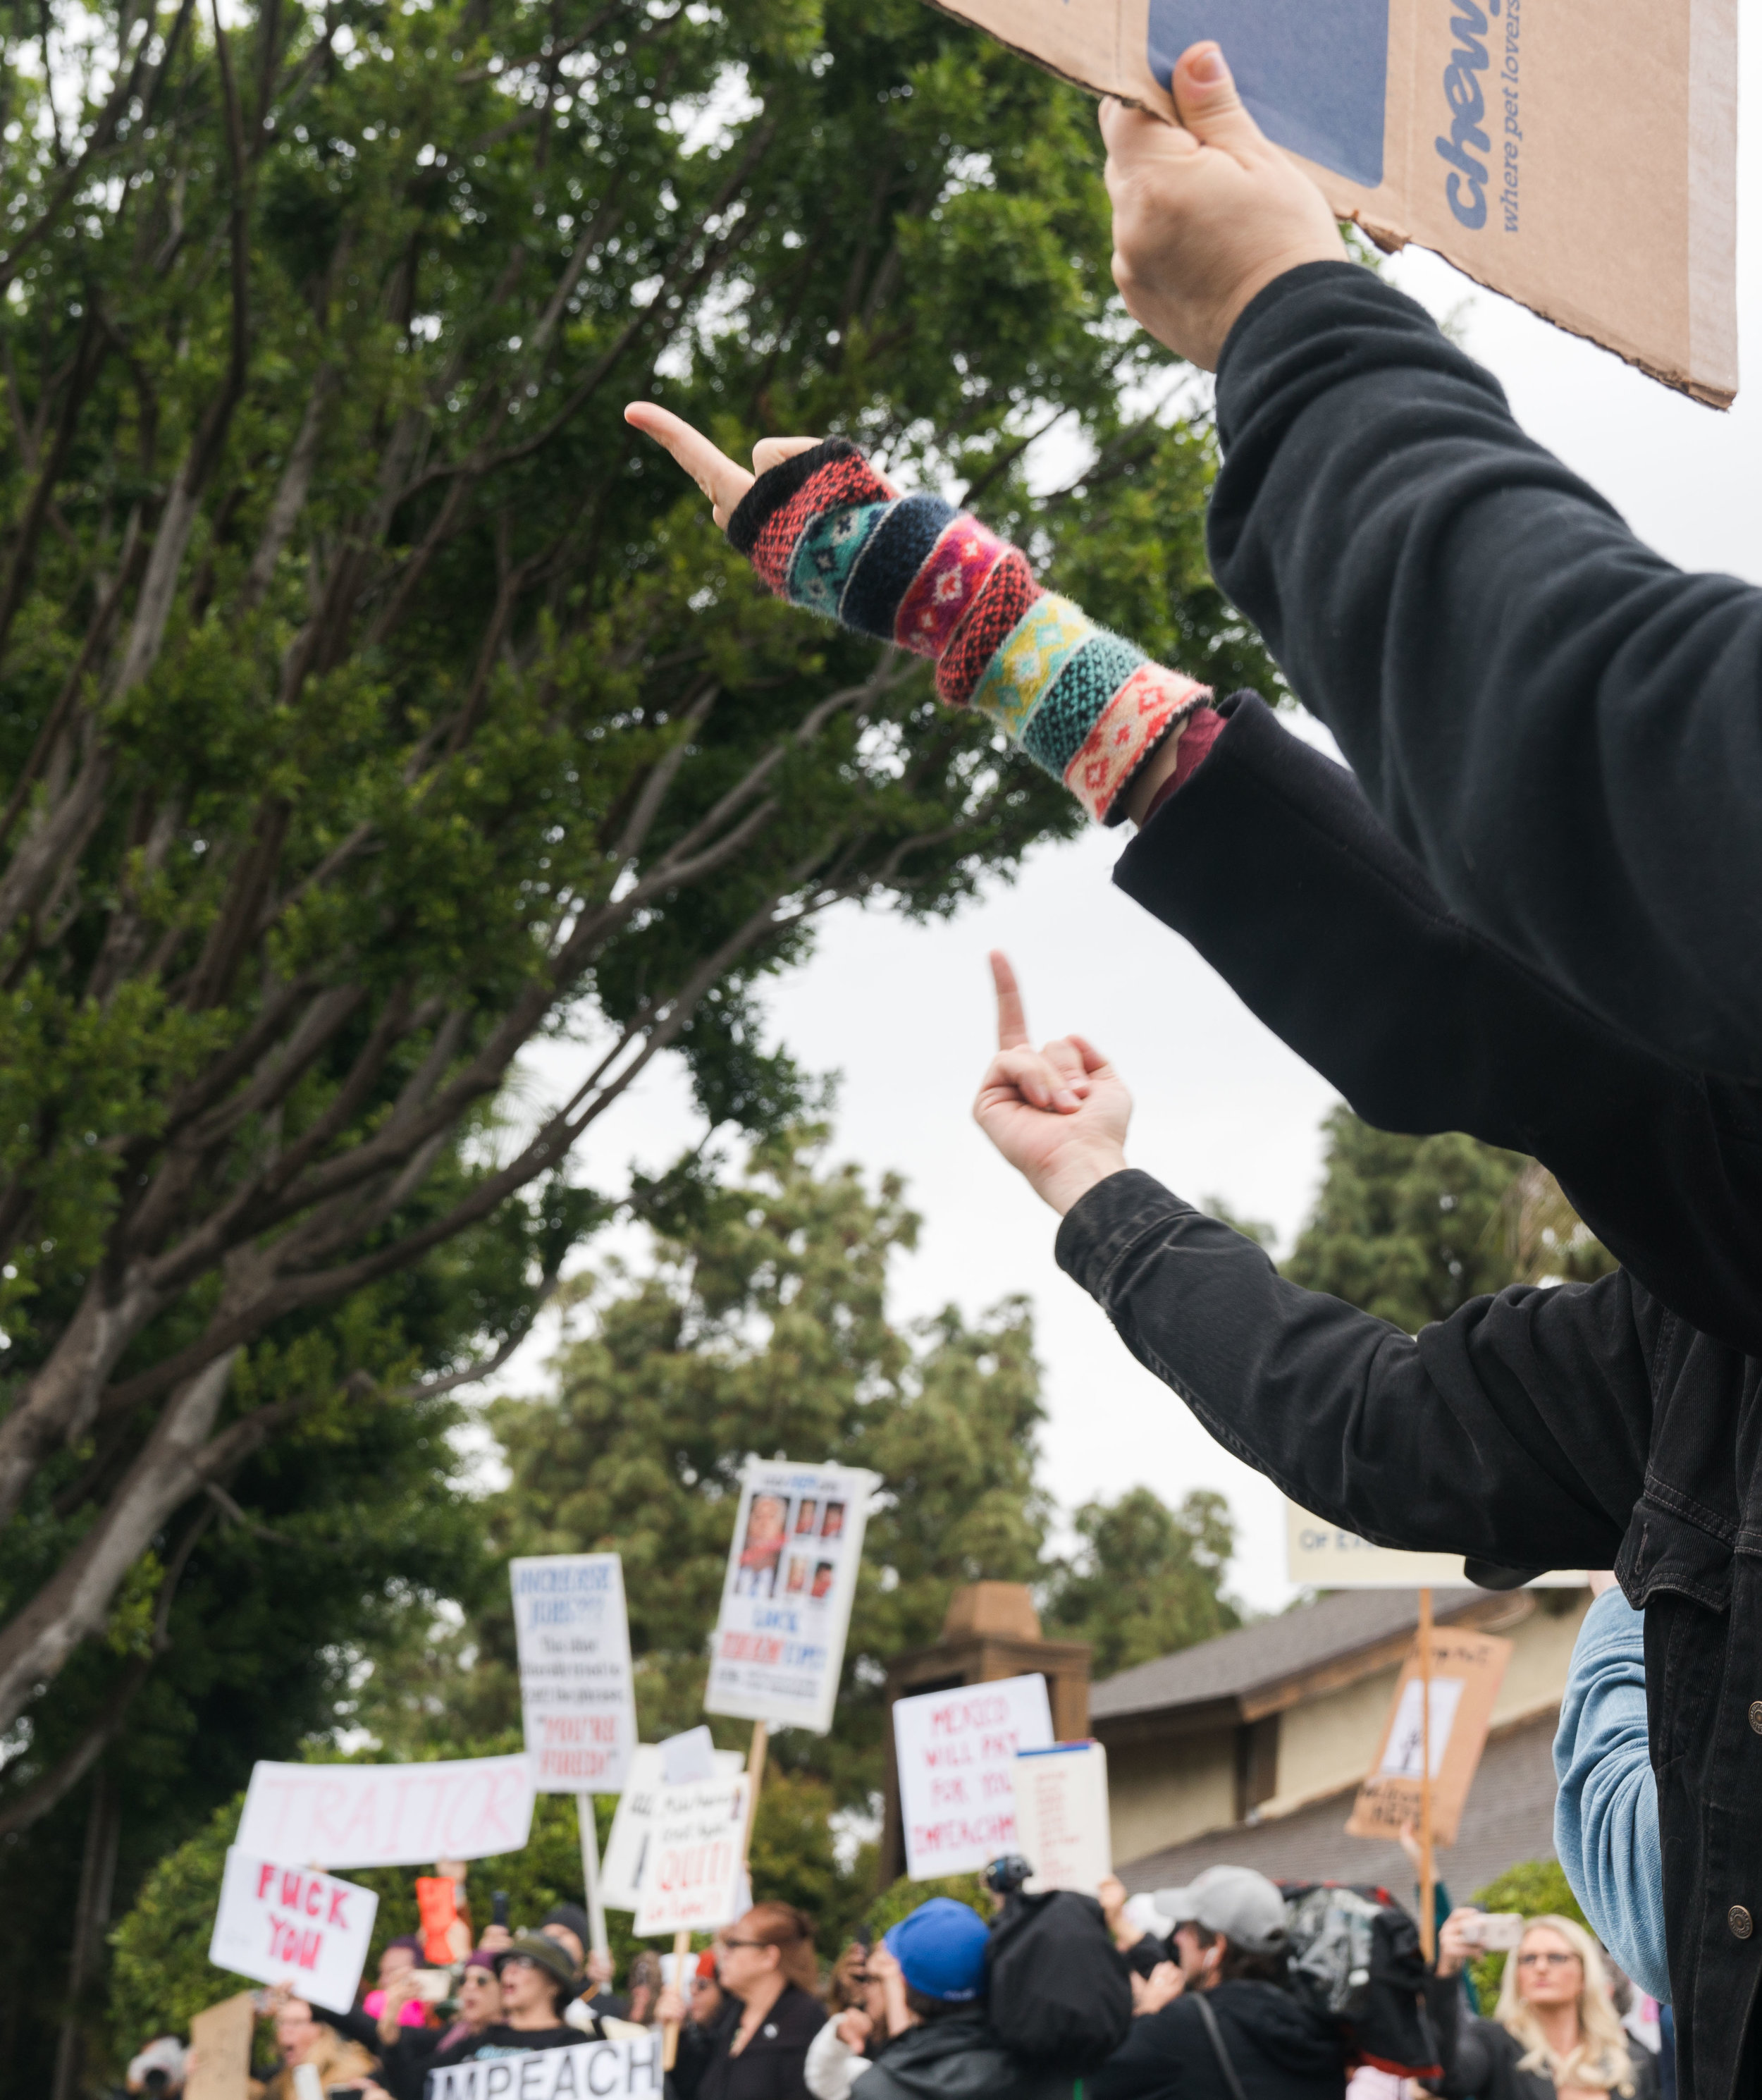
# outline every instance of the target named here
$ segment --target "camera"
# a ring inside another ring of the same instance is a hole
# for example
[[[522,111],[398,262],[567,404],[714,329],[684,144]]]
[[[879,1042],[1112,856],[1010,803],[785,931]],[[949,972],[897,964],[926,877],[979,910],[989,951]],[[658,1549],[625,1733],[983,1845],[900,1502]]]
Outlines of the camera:
[[[143,2075],[142,2089],[146,2093],[155,2097],[155,2100],[165,2094],[170,2088],[170,2075],[163,2067],[156,2065],[147,2070]]]
[[[1019,1892],[1034,1871],[1031,1863],[1020,1854],[1004,1855],[990,1862],[984,1870],[982,1879],[988,1888],[1000,1897],[1005,1897]]]

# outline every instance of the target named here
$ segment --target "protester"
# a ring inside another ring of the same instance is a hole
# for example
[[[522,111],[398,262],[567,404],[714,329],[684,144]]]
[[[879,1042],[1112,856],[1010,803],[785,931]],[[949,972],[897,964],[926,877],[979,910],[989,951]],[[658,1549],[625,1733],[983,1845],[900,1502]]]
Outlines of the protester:
[[[1610,1997],[1608,1979],[1595,1942],[1582,1926],[1561,1917],[1531,1920],[1517,1950],[1509,1957],[1492,2018],[1469,2015],[1455,1979],[1459,1970],[1479,1952],[1463,1930],[1477,1912],[1458,1909],[1440,1933],[1436,1975],[1426,1992],[1438,2040],[1443,2076],[1429,2085],[1447,2100],[1554,2100],[1555,2094],[1617,2094],[1623,2100],[1656,2100],[1657,2069],[1645,2050],[1630,2047]]]
[[[562,2011],[575,1992],[575,1974],[568,1955],[554,1940],[537,1934],[513,1935],[509,1948],[480,1951],[474,1964],[487,1952],[494,1966],[500,2005],[486,2023],[465,2023],[468,2031],[460,2033],[458,2024],[426,2059],[425,2072],[460,2063],[574,2046],[585,2040],[602,2038],[597,2028],[588,2033],[564,2022]],[[487,1993],[479,2002],[488,2010]]]
[[[852,1940],[835,1964],[828,1993],[829,2018],[810,2045],[804,2067],[805,2082],[817,2100],[846,2100],[853,2080],[863,2073],[889,2037],[883,1986],[879,1971],[871,1968],[872,1949],[867,1943]]]
[[[567,1902],[549,1911],[537,1930],[554,1941],[568,1954],[575,1973],[578,1992],[566,2009],[566,2019],[586,2032],[594,2020],[610,2018],[628,2021],[629,2003],[610,1990],[615,1973],[610,1952],[592,1948],[592,1925],[584,1908]]]
[[[628,1978],[629,2020],[644,2029],[654,2024],[658,2016],[655,2010],[662,1989],[662,1974],[659,1956],[650,1950],[640,1953],[632,1963]]]
[[[280,2067],[263,2088],[262,2100],[297,2100],[293,2071],[302,2064],[312,2066],[327,2091],[333,2087],[364,2085],[372,2081],[377,2068],[376,2058],[357,2040],[341,2035],[333,2027],[316,2017],[311,2005],[290,1995],[280,1996],[273,2013],[275,2042]]]
[[[408,1979],[425,1959],[421,1940],[414,1935],[400,1935],[390,1941],[381,1952],[377,1966],[378,1988],[368,1992],[362,2001],[362,2011],[377,2021],[386,2007],[388,1994],[400,1979]],[[397,2016],[403,2025],[415,2029],[425,2026],[428,2007],[407,1988],[399,1995]]]
[[[1251,1868],[1220,1865],[1206,1870],[1186,1887],[1156,1892],[1156,1908],[1172,1923],[1175,1978],[1163,1979],[1116,2054],[1084,2081],[1085,2100],[1156,2100],[1178,2093],[1181,2100],[1233,2100],[1232,2076],[1255,2100],[1341,2100],[1346,2085],[1345,2049],[1336,2023],[1298,2001],[1287,1986],[1288,1913],[1284,1899],[1275,1884]]]
[[[712,2025],[728,2002],[717,1972],[715,1951],[707,1948],[700,1954],[689,1980],[688,2016],[694,2026],[706,2028]]]
[[[687,2020],[685,1998],[676,1983],[662,1992],[655,2012],[662,2023],[680,2023],[677,2055],[672,2076],[678,2100],[805,2100],[804,2066],[808,2049],[826,2017],[817,1996],[818,1977],[812,1921],[789,1904],[769,1901],[755,1905],[717,1938],[718,1979],[729,2001],[710,2025],[702,2027]]]
[[[861,2100],[1071,2100],[1080,2081],[1012,2055],[988,2018],[985,1998],[990,1929],[967,1905],[940,1896],[921,1905],[889,1930],[868,1965],[883,1991],[888,2038],[873,2063],[861,2076]],[[866,2015],[853,2011],[843,2016],[854,2024]],[[839,2100],[836,2093],[822,2093],[819,2100]]]
[[[378,2028],[381,2067],[377,2085],[388,2100],[422,2100],[428,2072],[438,2061],[460,2061],[467,2044],[482,2039],[502,2018],[502,1998],[496,1968],[496,1953],[481,1948],[465,1957],[456,1994],[455,2018],[444,2029],[429,2027],[414,2028],[396,2025],[395,2013],[402,1983],[395,1981],[388,1990]],[[377,2093],[370,2091],[365,2100],[377,2100]],[[332,2014],[333,2023],[344,2024]]]
[[[1647,1713],[1644,1614],[1631,1608],[1610,1576],[1592,1576],[1596,1595],[1575,1641],[1553,1749],[1556,1777],[1555,1848],[1570,1886],[1600,1939],[1642,1990],[1663,2005],[1670,2002],[1657,1781],[1652,1767]]]

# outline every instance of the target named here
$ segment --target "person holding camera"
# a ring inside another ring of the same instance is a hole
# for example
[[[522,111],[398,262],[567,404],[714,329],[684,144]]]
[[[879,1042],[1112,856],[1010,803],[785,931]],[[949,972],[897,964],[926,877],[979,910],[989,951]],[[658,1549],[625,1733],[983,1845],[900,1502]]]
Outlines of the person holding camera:
[[[1284,1899],[1275,1884],[1251,1868],[1222,1865],[1205,1870],[1187,1887],[1156,1892],[1156,1910],[1172,1922],[1173,1968],[1160,1963],[1139,1995],[1139,2013],[1124,2045],[1083,2084],[1086,2100],[1342,2100],[1346,2084],[1346,2055],[1337,2024],[1299,2001],[1287,1986],[1288,1912]]]
[[[874,1949],[867,1939],[853,1940],[835,1964],[829,1996],[830,2018],[815,2036],[804,2063],[804,2080],[815,2100],[848,2100],[852,2083],[868,2071],[889,2036],[883,1977],[872,1965]]]
[[[1469,2015],[1456,1979],[1467,1963],[1482,1952],[1474,1909],[1457,1909],[1441,1929],[1436,1973],[1425,1993],[1438,2040],[1443,2074],[1428,2089],[1450,2100],[1588,2100],[1588,2096],[1618,2095],[1620,2100],[1658,2100],[1658,2076],[1654,2062],[1644,2049],[1631,2048],[1615,2010],[1598,1944],[1580,1925],[1560,1916],[1531,1919],[1516,1949],[1509,1955],[1491,2018]]]

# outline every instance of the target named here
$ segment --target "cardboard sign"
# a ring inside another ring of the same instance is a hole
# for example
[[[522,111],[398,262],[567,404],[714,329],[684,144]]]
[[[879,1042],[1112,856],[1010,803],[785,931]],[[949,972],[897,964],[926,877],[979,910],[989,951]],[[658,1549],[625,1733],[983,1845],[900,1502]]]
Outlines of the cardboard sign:
[[[663,2092],[662,2040],[658,2032],[636,2039],[586,2042],[568,2048],[513,2054],[444,2067],[427,2074],[424,2100],[629,2100],[629,2096],[659,2096]]]
[[[1045,1679],[1037,1674],[898,1700],[892,1711],[908,1877],[926,1879],[979,1870],[996,1857],[1022,1850],[1017,1822],[1015,1776],[1017,1751],[1052,1746],[1054,1737]]]
[[[259,1762],[254,1766],[236,1844],[253,1855],[335,1868],[406,1865],[491,1856],[524,1848],[530,1829],[533,1796],[525,1754],[496,1758],[400,1765],[313,1765]]]
[[[510,1567],[526,1745],[534,1791],[606,1793],[622,1792],[637,1736],[626,1608],[619,1555],[601,1554],[515,1559]]]
[[[256,2019],[255,1993],[239,1992],[195,2014],[190,2024],[190,2044],[194,2060],[183,2086],[183,2100],[246,2100],[249,2085],[250,2058]]]
[[[1265,132],[1317,180],[1333,210],[1390,250],[1412,240],[1441,254],[1468,276],[1707,403],[1728,406],[1738,385],[1735,283],[1737,0],[1561,0],[1543,8],[1518,0],[1337,0],[1305,9],[1288,0],[936,0],[936,3],[1073,82],[1172,117],[1171,70],[1183,50],[1206,38],[1221,43],[1245,103]]]
[[[1433,1631],[1429,1717],[1432,1820],[1435,1842],[1453,1844],[1484,1745],[1493,1707],[1513,1645],[1504,1638],[1442,1627]],[[1375,1759],[1344,1829],[1349,1835],[1397,1840],[1403,1824],[1420,1816],[1423,1698],[1416,1641],[1401,1674]]]
[[[1013,1774],[1019,1851],[1035,1870],[1024,1886],[1030,1895],[1058,1888],[1095,1895],[1112,1870],[1106,1754],[1100,1741],[1086,1740],[1017,1751]]]
[[[632,1930],[638,1939],[684,1931],[711,1930],[731,1921],[742,1910],[745,1879],[742,1859],[749,1782],[744,1774],[726,1780],[659,1789],[654,1805],[650,1860]]]
[[[1357,1533],[1329,1524],[1287,1501],[1287,1577],[1292,1583],[1323,1589],[1455,1587],[1469,1586],[1462,1555],[1403,1551],[1376,1546]],[[1524,1587],[1583,1588],[1588,1580],[1584,1570],[1548,1570]]]
[[[619,1802],[601,1868],[601,1898],[606,1908],[635,1912],[641,1906],[642,1885],[653,1850],[654,1809],[662,1790],[669,1782],[665,1767],[667,1745],[638,1745],[632,1758],[628,1780]],[[725,1781],[742,1773],[745,1762],[740,1752],[711,1751],[711,1778]]]
[[[372,1891],[311,1868],[289,1867],[258,1857],[235,1845],[227,1853],[221,1894],[209,1951],[209,1960],[223,1970],[271,1984],[292,1980],[302,1996],[324,2007],[352,2006],[368,1950],[378,1899]]]
[[[705,1711],[825,1733],[830,1728],[870,1497],[879,1476],[863,1470],[753,1461],[746,1468],[712,1649]]]

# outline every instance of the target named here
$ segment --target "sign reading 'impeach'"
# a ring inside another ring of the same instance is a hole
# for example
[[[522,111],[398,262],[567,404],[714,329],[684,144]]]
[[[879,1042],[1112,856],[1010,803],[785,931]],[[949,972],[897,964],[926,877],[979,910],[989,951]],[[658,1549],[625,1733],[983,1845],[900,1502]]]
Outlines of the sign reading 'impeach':
[[[589,2042],[568,2048],[482,2058],[429,2072],[424,2100],[628,2100],[628,2096],[651,2096],[663,2093],[662,2039],[659,2032],[637,2040]]]

